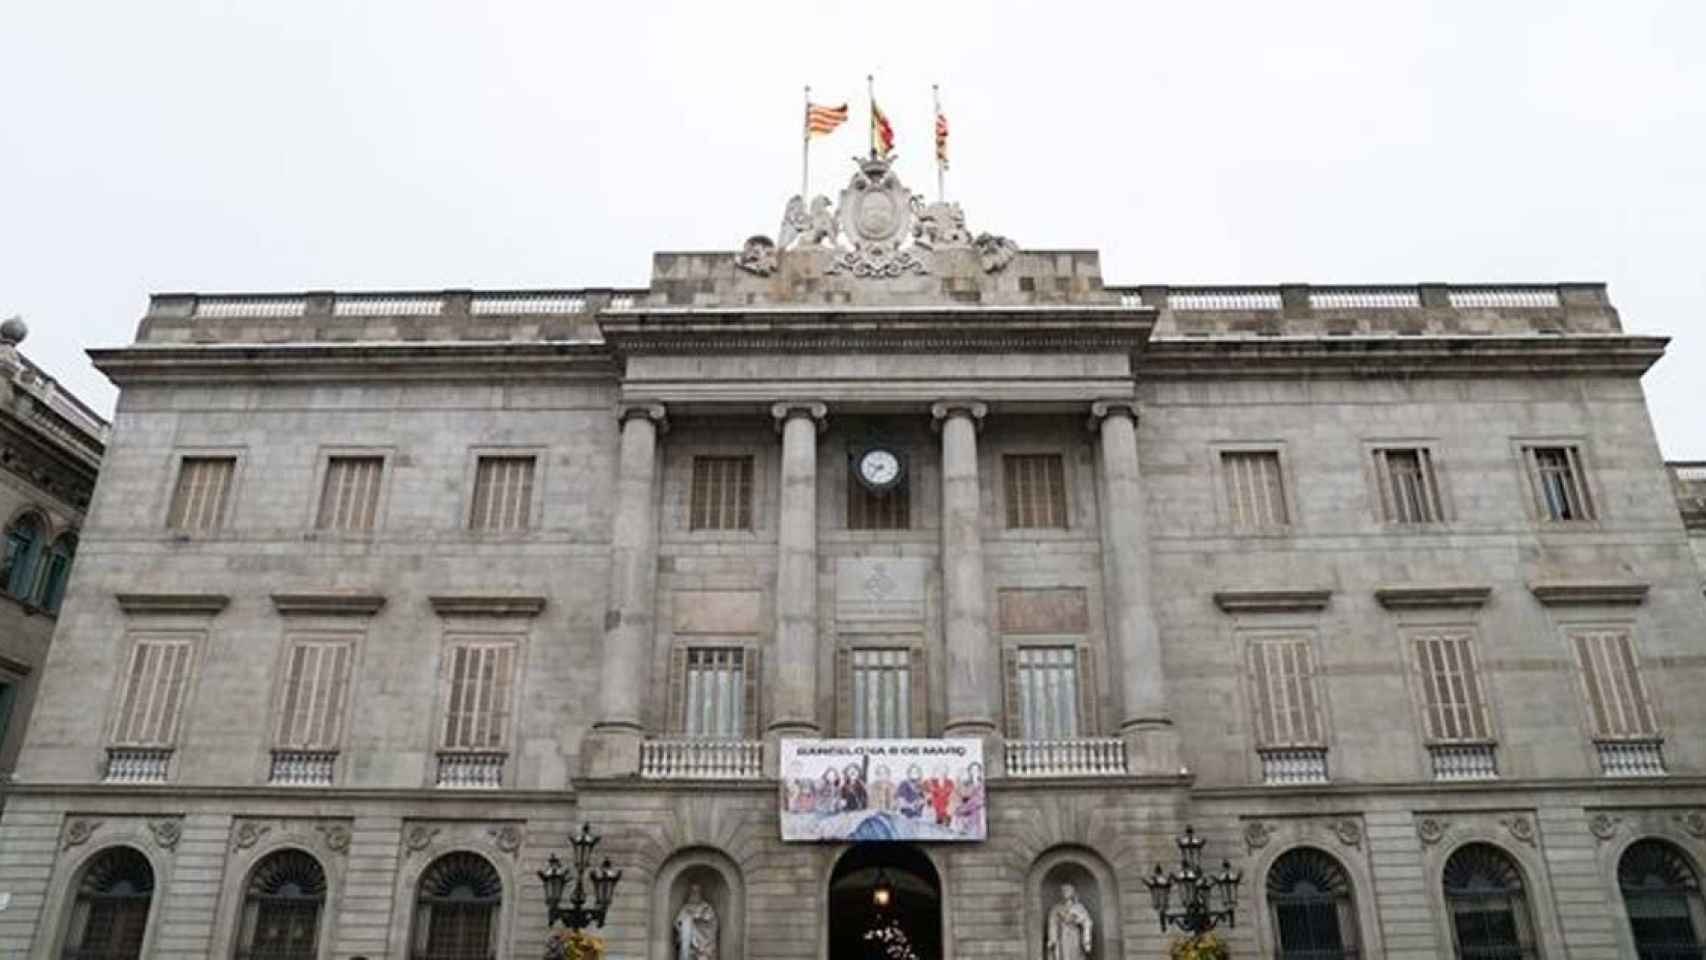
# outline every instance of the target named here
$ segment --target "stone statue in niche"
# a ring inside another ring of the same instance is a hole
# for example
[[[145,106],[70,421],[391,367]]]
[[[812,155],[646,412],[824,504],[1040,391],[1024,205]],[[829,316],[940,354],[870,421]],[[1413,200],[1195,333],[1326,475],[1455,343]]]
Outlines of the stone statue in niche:
[[[719,923],[715,910],[704,898],[701,884],[693,883],[689,887],[686,901],[676,915],[674,922],[676,946],[676,960],[717,960]]]
[[[1061,884],[1060,899],[1048,913],[1045,943],[1045,960],[1086,960],[1090,957],[1092,948],[1093,922],[1088,910],[1079,900],[1072,884]]]

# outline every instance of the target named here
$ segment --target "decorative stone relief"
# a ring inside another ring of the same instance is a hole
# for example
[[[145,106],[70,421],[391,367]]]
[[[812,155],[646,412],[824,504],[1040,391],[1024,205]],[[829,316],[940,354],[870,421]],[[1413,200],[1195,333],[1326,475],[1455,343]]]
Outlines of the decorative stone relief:
[[[1602,842],[1611,840],[1617,833],[1622,819],[1602,812],[1591,817],[1588,823],[1589,832]]]
[[[70,849],[88,841],[104,821],[95,819],[79,818],[69,822],[66,828],[63,843],[63,849]]]
[[[980,265],[985,273],[996,273],[1005,268],[1018,253],[1018,247],[1015,242],[1003,236],[984,233],[977,237],[975,245],[980,257]]]
[[[346,853],[350,847],[352,836],[350,829],[343,824],[331,823],[316,824],[316,829],[323,837],[327,848],[337,853]]]
[[[1534,823],[1529,817],[1520,814],[1501,818],[1499,822],[1505,827],[1510,835],[1516,840],[1531,846],[1536,845],[1536,835]]]
[[[828,197],[820,195],[812,198],[809,211],[802,195],[796,195],[788,200],[775,247],[781,250],[795,249],[795,245],[813,247],[825,244],[833,245],[838,232],[835,213],[831,210],[832,202]]]
[[[775,272],[778,267],[778,257],[775,243],[765,236],[756,235],[747,239],[735,262],[738,269],[760,276],[769,276]]]
[[[404,843],[409,855],[423,850],[431,844],[441,831],[439,827],[431,827],[424,825],[417,824],[410,827],[404,834]]]
[[[1689,835],[1698,839],[1706,839],[1706,813],[1697,810],[1678,814],[1675,816],[1676,821]]]
[[[972,236],[966,228],[965,216],[958,203],[945,202],[925,203],[920,197],[914,196],[912,201],[915,217],[914,236],[918,245],[932,250],[970,247],[973,241]]]
[[[272,831],[272,825],[255,821],[243,821],[238,826],[233,837],[233,851],[251,848]]]
[[[148,821],[148,827],[158,845],[165,849],[174,849],[181,838],[182,834],[182,822],[177,819],[160,819]]]
[[[1363,832],[1360,822],[1354,818],[1347,817],[1336,820],[1332,828],[1335,835],[1342,844],[1355,848],[1360,847],[1363,837]]]
[[[523,841],[523,834],[521,828],[515,824],[507,824],[499,826],[491,827],[488,831],[498,849],[513,856],[517,855]]]
[[[1248,850],[1252,852],[1266,846],[1272,838],[1272,832],[1270,827],[1262,821],[1257,820],[1248,823],[1244,831],[1244,837]]]
[[[1424,817],[1417,821],[1417,832],[1420,840],[1424,846],[1431,846],[1439,842],[1443,837],[1449,825],[1449,821],[1432,817]]]

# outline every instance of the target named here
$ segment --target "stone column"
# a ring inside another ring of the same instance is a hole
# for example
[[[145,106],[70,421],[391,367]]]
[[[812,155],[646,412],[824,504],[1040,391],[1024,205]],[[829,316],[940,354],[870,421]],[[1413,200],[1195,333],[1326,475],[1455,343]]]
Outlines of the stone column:
[[[779,737],[812,737],[821,733],[817,717],[817,598],[818,586],[816,473],[818,434],[826,428],[827,406],[814,402],[782,402],[771,407],[782,439],[776,594],[776,636],[770,721],[767,728],[772,742]]]
[[[1092,404],[1090,428],[1099,434],[1102,540],[1105,576],[1104,599],[1110,648],[1117,653],[1121,716],[1120,735],[1126,743],[1130,772],[1149,775],[1173,775],[1179,771],[1178,738],[1168,713],[1161,650],[1151,591],[1151,569],[1145,498],[1140,476],[1136,440],[1137,412],[1131,400],[1104,400]]]
[[[981,542],[981,503],[978,472],[977,432],[988,407],[979,401],[942,401],[932,405],[932,416],[942,436],[942,566],[945,646],[948,666],[946,735],[994,739],[1001,685],[997,646],[990,636],[984,579],[984,560]],[[999,768],[998,750],[985,750],[987,764]]]
[[[638,405],[620,411],[621,434],[605,628],[599,680],[599,717],[583,749],[583,765],[589,776],[629,776],[639,771],[643,697],[651,693],[650,669],[654,644],[657,565],[657,528],[655,488],[658,436],[667,426],[662,405]]]

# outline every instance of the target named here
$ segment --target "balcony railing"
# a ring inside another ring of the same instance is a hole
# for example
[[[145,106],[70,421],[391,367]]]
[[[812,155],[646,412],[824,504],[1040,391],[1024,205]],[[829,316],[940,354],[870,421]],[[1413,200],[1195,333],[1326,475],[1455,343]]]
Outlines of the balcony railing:
[[[1261,761],[1264,783],[1268,785],[1288,785],[1328,783],[1327,752],[1326,748],[1262,748],[1257,751]]]
[[[500,752],[440,752],[438,756],[436,785],[441,788],[462,789],[496,789],[502,786],[504,767],[507,755]]]
[[[104,780],[109,783],[166,783],[173,750],[169,748],[147,748],[113,747],[108,749],[106,774]]]
[[[762,778],[763,772],[763,745],[761,741],[712,739],[660,739],[643,741],[641,750],[640,777],[647,779],[686,780],[749,780]]]
[[[1667,773],[1663,759],[1660,739],[1641,740],[1597,741],[1596,745],[1604,775],[1610,777],[1632,777],[1663,776]]]
[[[269,783],[276,785],[297,786],[327,786],[332,785],[337,751],[275,750],[272,754],[272,760]]]
[[[1494,744],[1433,744],[1428,747],[1432,765],[1434,779],[1441,781],[1465,781],[1494,779],[1498,777]]]
[[[1124,776],[1128,771],[1124,742],[1117,738],[1076,738],[1056,740],[1016,740],[1005,743],[1006,774],[1016,778]]]

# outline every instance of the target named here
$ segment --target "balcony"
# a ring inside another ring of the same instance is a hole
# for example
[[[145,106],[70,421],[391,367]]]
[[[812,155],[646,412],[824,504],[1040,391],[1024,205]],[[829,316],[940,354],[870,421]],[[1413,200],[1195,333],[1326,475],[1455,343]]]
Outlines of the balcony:
[[[107,765],[104,781],[108,783],[121,784],[166,783],[173,749],[167,748],[110,747],[107,752]]]
[[[269,783],[273,785],[296,786],[332,786],[337,751],[291,750],[275,750],[272,754],[272,760]]]
[[[643,779],[672,780],[755,780],[763,777],[763,741],[712,739],[660,739],[644,741],[641,746],[640,775]]]
[[[1016,740],[1005,743],[1006,775],[1015,778],[1085,777],[1102,777],[1125,776],[1128,772],[1124,742],[1117,738],[1075,738],[1056,740]]]
[[[1428,745],[1432,765],[1433,777],[1436,781],[1465,781],[1492,780],[1498,777],[1494,745],[1490,743],[1444,743]]]
[[[449,789],[496,789],[501,787],[507,754],[500,752],[439,752],[436,786]]]
[[[1259,748],[1257,752],[1261,761],[1264,784],[1285,786],[1292,785],[1322,784],[1328,782],[1327,753],[1326,748],[1306,747],[1286,748]]]
[[[1660,738],[1642,740],[1601,740],[1596,743],[1603,774],[1608,777],[1639,777],[1664,776],[1667,772],[1663,761]]]

